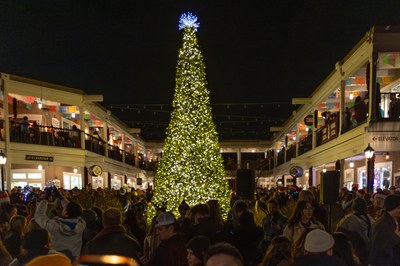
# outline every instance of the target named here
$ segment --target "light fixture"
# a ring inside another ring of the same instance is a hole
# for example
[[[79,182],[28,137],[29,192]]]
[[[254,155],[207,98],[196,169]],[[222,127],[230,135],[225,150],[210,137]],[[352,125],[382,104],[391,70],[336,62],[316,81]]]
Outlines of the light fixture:
[[[42,109],[43,107],[42,103],[39,103],[38,106],[39,109]]]
[[[354,99],[354,95],[352,91],[351,90],[349,97],[350,100],[353,100]]]
[[[366,149],[364,150],[365,156],[367,159],[371,159],[374,155],[374,151],[376,151],[370,146],[369,142],[368,145]]]
[[[305,173],[305,176],[308,177],[309,177],[309,173]]]
[[[78,171],[77,167],[76,169],[75,167],[73,170],[74,173],[77,173]]]
[[[40,163],[38,166],[38,170],[43,170],[43,167]]]
[[[322,172],[325,173],[327,172],[327,169],[325,168],[323,168]]]
[[[7,161],[7,157],[6,156],[3,152],[4,151],[0,150],[0,159],[1,175],[1,190],[3,194],[5,190],[4,183],[5,180],[4,175],[4,165],[5,165]]]
[[[390,158],[389,152],[387,152],[385,158],[387,160],[391,159]]]
[[[71,117],[74,118],[76,117],[75,113],[73,113],[75,112],[71,113]]]
[[[0,154],[0,165],[5,165],[7,160],[7,158],[3,151],[1,149]]]
[[[351,160],[349,164],[350,168],[354,168],[354,162],[352,161]]]

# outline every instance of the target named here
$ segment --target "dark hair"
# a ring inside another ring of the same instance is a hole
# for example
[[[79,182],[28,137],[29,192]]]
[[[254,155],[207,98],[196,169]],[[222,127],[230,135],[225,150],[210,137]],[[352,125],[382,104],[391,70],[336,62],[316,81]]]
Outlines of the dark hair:
[[[339,232],[334,232],[333,237],[335,241],[335,243],[333,247],[333,256],[340,258],[341,260],[345,262],[345,264],[351,266],[355,265],[355,263],[353,257],[353,250],[351,242],[350,242],[348,237],[343,233]]]
[[[272,239],[272,240],[260,265],[261,266],[270,266],[277,265],[283,260],[291,260],[291,243],[289,239],[287,237],[283,236],[277,236]]]
[[[207,262],[212,256],[222,254],[229,255],[235,258],[240,264],[238,265],[243,265],[244,261],[242,256],[239,251],[236,247],[228,243],[221,242],[211,246],[206,252],[204,256],[204,261],[206,265]]]
[[[108,208],[103,214],[102,221],[104,226],[107,226],[120,225],[122,221],[121,218],[121,211],[116,208]]]
[[[309,203],[312,205],[313,205],[312,203],[307,201],[299,200],[296,205],[292,212],[290,217],[288,220],[288,225],[292,226],[297,223],[301,219],[303,212],[303,211],[306,207],[307,203]],[[315,220],[313,216],[312,220]]]
[[[186,249],[188,249],[192,250],[193,254],[199,259],[203,262],[204,262],[204,253],[207,251],[211,244],[210,239],[207,237],[202,235],[198,235],[189,240],[187,244],[186,245]]]
[[[244,212],[248,210],[248,204],[247,206],[246,202],[240,200],[240,201],[235,204],[234,205],[234,206],[236,213],[239,212]]]
[[[49,243],[49,238],[48,231],[44,229],[36,229],[28,232],[24,237],[22,241],[22,247],[26,249],[40,249],[42,248]]]
[[[218,200],[209,200],[207,203],[210,212],[210,216],[217,224],[224,225],[224,221],[222,216],[221,213],[219,202]]]
[[[74,202],[69,202],[66,208],[68,216],[68,218],[76,219],[76,218],[80,217],[82,213],[82,209],[81,205],[78,204]]]
[[[191,209],[191,215],[194,216],[195,214],[199,214],[203,216],[208,216],[210,214],[208,205],[204,204],[198,204],[194,206]]]

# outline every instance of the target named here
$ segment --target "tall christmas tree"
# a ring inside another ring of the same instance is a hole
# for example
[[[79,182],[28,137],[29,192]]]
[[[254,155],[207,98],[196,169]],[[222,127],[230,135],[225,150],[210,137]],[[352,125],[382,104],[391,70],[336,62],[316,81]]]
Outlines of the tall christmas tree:
[[[178,214],[178,207],[183,200],[191,206],[200,203],[205,203],[209,200],[218,200],[225,215],[229,207],[229,190],[219,146],[216,128],[212,118],[209,93],[207,86],[203,57],[198,44],[196,33],[198,26],[197,17],[190,13],[181,15],[179,29],[183,30],[183,45],[179,52],[176,73],[176,85],[173,103],[173,109],[170,122],[167,131],[163,149],[164,151],[156,173],[155,189],[152,201],[153,206],[150,216],[154,215],[155,208],[163,206],[176,215]]]

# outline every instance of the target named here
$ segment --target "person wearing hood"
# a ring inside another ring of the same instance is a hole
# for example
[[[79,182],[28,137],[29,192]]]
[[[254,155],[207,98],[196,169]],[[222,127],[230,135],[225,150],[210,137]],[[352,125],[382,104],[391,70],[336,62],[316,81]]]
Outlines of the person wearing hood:
[[[82,213],[82,207],[78,204],[74,202],[69,202],[67,199],[63,198],[56,188],[52,187],[47,189],[46,194],[46,199],[52,196],[59,198],[63,207],[61,217],[57,216],[51,219],[45,215],[48,205],[48,200],[42,200],[37,207],[34,218],[38,225],[42,228],[47,230],[51,237],[52,241],[50,245],[50,248],[66,254],[71,253],[73,258],[77,258],[80,254],[82,246],[82,238],[86,225],[85,221],[80,217]]]
[[[367,212],[367,204],[365,200],[361,198],[356,198],[353,202],[352,207],[353,213],[347,215],[339,222],[337,227],[337,231],[344,231],[344,232],[348,231],[357,233],[363,239],[366,246],[369,246],[370,239],[372,231],[372,227],[375,221]]]

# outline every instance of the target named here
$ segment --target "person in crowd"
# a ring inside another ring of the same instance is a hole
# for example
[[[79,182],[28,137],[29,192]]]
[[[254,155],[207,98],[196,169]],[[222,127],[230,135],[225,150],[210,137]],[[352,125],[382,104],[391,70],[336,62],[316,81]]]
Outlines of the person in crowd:
[[[211,245],[211,243],[208,237],[204,236],[195,236],[194,238],[190,239],[186,246],[187,252],[187,254],[188,266],[204,266],[204,257],[205,253]]]
[[[238,199],[233,204],[231,210],[231,218],[226,221],[224,227],[224,232],[225,238],[228,242],[232,242],[232,238],[235,230],[239,227],[240,221],[239,223],[240,215],[245,212],[248,211],[248,206],[245,201]]]
[[[211,219],[215,221],[216,223],[222,227],[224,226],[224,221],[221,212],[220,205],[218,201],[219,200],[210,200],[206,203],[208,206],[210,211],[210,215]]]
[[[58,254],[58,258],[62,257],[63,260],[68,260],[71,265],[70,260],[64,255],[56,251],[49,248],[50,244],[50,240],[49,235],[47,230],[43,229],[36,229],[38,230],[33,230],[27,233],[24,237],[22,243],[22,250],[20,254],[10,263],[10,266],[19,266],[26,265],[32,260],[37,257],[52,254]],[[49,265],[59,265],[58,263]],[[61,258],[59,261],[61,262]]]
[[[375,223],[372,230],[371,242],[370,263],[373,265],[400,265],[400,253],[396,252],[396,248],[400,243],[400,229],[398,224],[398,220],[400,217],[400,196],[397,194],[386,196],[384,203],[385,212]]]
[[[52,239],[51,248],[61,252],[66,252],[66,250],[72,253],[73,258],[79,257],[82,246],[82,236],[86,226],[85,221],[80,217],[82,213],[82,207],[78,204],[74,202],[70,202],[61,196],[56,187],[46,189],[46,198],[52,193],[61,200],[63,207],[61,217],[56,216],[50,220],[46,215],[46,210],[49,202],[45,199],[41,201],[37,207],[34,218],[41,228],[48,230]]]
[[[361,264],[357,256],[354,254],[352,245],[350,241],[347,236],[343,233],[339,232],[335,232],[333,236],[335,243],[333,247],[333,252],[332,256],[340,258],[347,266],[360,266]]]
[[[319,266],[328,266],[332,265],[338,266],[342,266],[346,265],[341,259],[332,256],[333,252],[333,248],[335,241],[332,235],[320,229],[315,229],[308,233],[305,239],[304,247],[305,251],[304,255],[296,258],[294,262],[294,266],[312,265]]]
[[[8,265],[10,264],[12,260],[11,256],[4,245],[2,241],[0,239],[0,265]]]
[[[382,192],[378,192],[373,195],[373,205],[372,205],[367,208],[369,214],[374,220],[378,220],[384,213],[385,209],[384,208],[384,200],[386,199],[387,195]]]
[[[137,240],[142,245],[143,245],[146,234],[147,223],[144,215],[145,211],[145,208],[144,203],[140,202],[133,204],[129,210],[125,213],[125,223],[129,231]]]
[[[116,208],[108,208],[103,214],[103,230],[98,233],[93,239],[87,242],[82,251],[82,254],[107,255],[118,255],[133,258],[136,260],[139,260],[139,255],[142,251],[141,246],[138,241],[134,239],[127,234],[125,229],[122,225],[122,214],[120,210]]]
[[[195,236],[199,235],[203,235],[208,237],[212,243],[216,243],[224,240],[223,227],[216,223],[216,221],[211,218],[208,205],[204,204],[198,204],[194,206],[190,209],[192,220],[194,224],[190,229],[188,235],[189,239]]]
[[[263,238],[263,233],[262,228],[257,226],[254,220],[254,216],[252,212],[247,211],[242,214],[239,221],[240,223],[239,227],[235,231],[233,236],[233,240],[232,244],[238,249],[242,256],[245,263],[245,265],[249,265],[253,262],[256,257],[257,251],[257,247]]]
[[[389,194],[396,194],[396,187],[394,186],[390,186],[389,190]]]
[[[179,211],[180,216],[176,221],[177,227],[177,231],[182,233],[187,234],[189,233],[189,229],[191,226],[192,225],[191,221],[191,217],[190,206],[184,201],[182,201],[178,208],[178,213]]]
[[[152,220],[152,221],[149,227],[144,241],[143,248],[143,254],[142,258],[139,259],[142,261],[150,261],[153,257],[155,251],[160,243],[160,241],[156,232],[155,226],[157,222],[157,216],[155,216]]]
[[[305,229],[308,228],[320,229],[325,230],[324,225],[316,220],[314,214],[314,207],[311,202],[299,200],[297,203],[288,221],[288,223],[283,232],[283,235],[287,237],[291,242],[291,243],[295,243]]]
[[[267,215],[262,219],[263,238],[260,242],[257,248],[257,252],[255,260],[256,262],[261,261],[265,254],[269,245],[274,237],[282,235],[284,229],[287,223],[288,218],[281,213],[279,208],[279,204],[277,200],[271,197],[266,203]]]
[[[176,228],[175,218],[172,213],[164,212],[157,216],[157,221],[155,226],[158,236],[161,241],[155,252],[154,256],[150,262],[146,263],[146,265],[150,266],[187,266],[188,264],[186,250],[186,245],[187,241],[185,236],[181,233],[177,233]]]
[[[288,266],[292,265],[291,250],[291,244],[290,240],[283,236],[277,236],[273,238],[261,263],[259,266]]]
[[[354,116],[353,116],[357,123],[358,124],[366,120],[367,116],[367,106],[363,100],[362,100],[361,96],[357,96],[354,103]]]
[[[215,244],[209,248],[206,252],[205,257],[204,255],[205,266],[244,266],[243,258],[239,251],[232,245],[228,243],[222,242]]]
[[[18,256],[20,252],[20,248],[22,241],[23,236],[26,231],[27,227],[26,224],[26,220],[25,216],[17,215],[13,217],[10,219],[9,231],[5,237],[4,242],[4,244],[10,254],[12,258],[14,258]]]
[[[347,215],[347,214],[351,213],[351,208],[354,198],[355,197],[353,192],[347,192],[345,195],[344,200],[341,202],[342,206],[342,210],[343,216]]]
[[[353,202],[352,207],[353,213],[349,214],[340,220],[337,226],[337,231],[350,231],[355,232],[361,236],[367,246],[369,246],[370,238],[372,230],[372,226],[375,221],[367,212],[367,205],[364,199],[360,198],[356,198]]]
[[[97,213],[90,209],[87,209],[82,211],[81,218],[86,222],[86,226],[84,231],[83,234],[83,241],[82,246],[85,246],[86,243],[95,237],[98,232],[97,221]]]
[[[318,221],[323,224],[326,229],[328,225],[328,217],[326,209],[321,204],[317,202],[314,193],[310,190],[301,190],[299,193],[299,200],[307,201],[311,202],[314,208],[314,215],[317,221]]]
[[[264,235],[265,247],[267,247],[274,237],[281,235],[282,235],[284,229],[287,223],[288,219],[288,218],[281,213],[279,208],[279,204],[277,200],[275,199],[271,199],[267,201],[267,212],[268,212],[266,216],[263,220],[263,229]]]
[[[28,142],[29,132],[29,124],[28,117],[26,116],[24,116],[22,120],[19,122],[20,126],[21,136],[21,141],[24,142]]]

